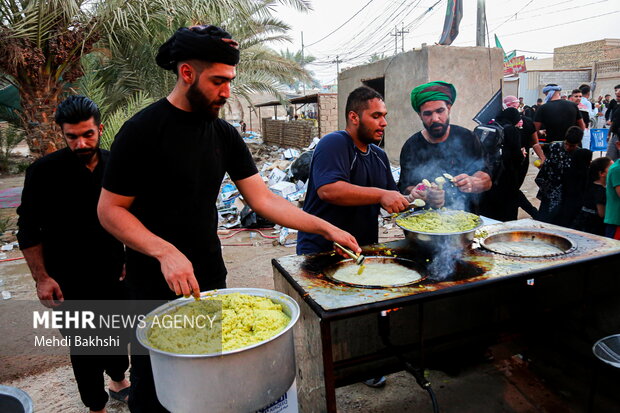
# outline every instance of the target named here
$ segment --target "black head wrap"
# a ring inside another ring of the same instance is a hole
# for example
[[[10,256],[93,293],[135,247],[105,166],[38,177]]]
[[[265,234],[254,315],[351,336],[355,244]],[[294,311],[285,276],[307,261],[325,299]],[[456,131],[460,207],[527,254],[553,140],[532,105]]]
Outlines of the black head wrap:
[[[178,62],[191,59],[235,65],[239,62],[239,52],[236,42],[232,40],[232,36],[227,32],[217,26],[207,25],[205,26],[196,26],[188,28],[179,28],[159,49],[156,59],[156,63],[161,67],[167,70],[176,71],[176,67]],[[227,41],[222,39],[231,39]]]
[[[505,109],[496,117],[496,121],[501,124],[509,124],[514,126],[519,122],[520,118],[520,114],[516,108],[510,107]]]

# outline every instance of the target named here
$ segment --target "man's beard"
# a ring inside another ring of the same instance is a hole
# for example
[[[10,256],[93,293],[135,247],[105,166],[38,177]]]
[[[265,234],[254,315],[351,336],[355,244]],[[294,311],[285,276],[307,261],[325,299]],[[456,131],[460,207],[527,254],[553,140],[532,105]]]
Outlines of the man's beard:
[[[360,123],[357,134],[358,138],[362,143],[367,144],[376,144],[380,142],[382,138],[378,139],[373,136],[377,130],[372,130],[362,123]]]
[[[216,101],[211,101],[197,88],[197,82],[194,82],[189,88],[186,94],[186,97],[190,105],[193,112],[201,113],[207,116],[209,120],[217,119],[219,115],[219,107],[215,107],[215,105],[222,105],[226,103],[226,99],[222,98]]]
[[[446,123],[435,122],[430,125],[427,125],[423,123],[425,128],[429,134],[432,138],[438,139],[444,136],[449,126],[449,118]]]
[[[96,147],[92,148],[86,148],[76,149],[73,151],[80,161],[82,163],[87,166],[96,155],[97,155],[100,144],[100,140],[98,140],[97,143]]]

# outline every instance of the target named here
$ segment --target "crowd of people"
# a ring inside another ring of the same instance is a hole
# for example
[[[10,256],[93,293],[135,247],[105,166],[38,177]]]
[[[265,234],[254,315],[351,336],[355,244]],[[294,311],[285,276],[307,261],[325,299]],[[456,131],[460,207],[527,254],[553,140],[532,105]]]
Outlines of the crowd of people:
[[[523,115],[532,118],[541,141],[545,143],[543,156],[539,155],[542,166],[535,180],[539,188],[537,196],[541,202],[539,210],[523,209],[538,220],[611,237],[617,238],[619,221],[618,216],[619,211],[618,196],[620,194],[613,166],[618,159],[618,138],[620,123],[620,110],[616,110],[620,99],[620,84],[614,88],[614,100],[610,95],[600,96],[597,101],[591,100],[591,87],[585,84],[571,91],[570,95],[564,95],[560,86],[550,83],[542,90],[545,95],[545,104],[541,100],[532,107],[523,106]],[[593,154],[590,150],[589,128],[608,127],[608,143],[606,156],[592,161]],[[607,172],[611,168],[612,175]]]
[[[360,245],[378,242],[377,216],[381,207],[390,212],[401,212],[419,200],[434,208],[445,207],[476,212],[501,220],[516,219],[519,206],[540,220],[602,233],[620,240],[620,161],[611,164],[620,147],[617,139],[620,114],[616,100],[606,105],[616,154],[591,162],[592,152],[580,147],[586,125],[582,113],[600,109],[602,103],[583,107],[561,98],[559,85],[547,85],[545,102],[529,107],[512,95],[503,99],[506,107],[493,122],[495,145],[485,145],[474,132],[449,121],[458,90],[452,84],[438,80],[417,86],[410,93],[410,104],[424,127],[410,136],[400,151],[400,181],[394,181],[386,153],[378,146],[387,126],[387,108],[382,96],[366,86],[354,90],[346,99],[346,129],[325,135],[317,145],[310,168],[307,197],[302,211],[267,189],[239,132],[218,115],[229,96],[239,57],[238,43],[225,31],[215,26],[195,26],[178,30],[160,47],[156,60],[159,66],[176,74],[177,82],[168,96],[148,106],[125,123],[117,135],[110,152],[98,148],[103,127],[97,104],[82,96],[71,96],[57,108],[56,117],[68,147],[32,163],[27,172],[19,214],[19,242],[36,283],[38,297],[45,306],[59,308],[66,299],[122,298],[121,290],[132,300],[170,300],[182,295],[198,297],[201,291],[226,287],[227,274],[217,233],[217,199],[222,179],[228,174],[252,210],[274,223],[299,230],[297,253],[304,254],[333,250],[336,242],[360,254]],[[126,379],[127,355],[116,357],[73,355],[71,359],[82,400],[92,413],[104,413],[108,395],[104,390],[103,373],[110,375],[109,396],[128,402],[131,412],[166,412],[157,398],[149,356],[136,353],[131,356],[130,384]],[[537,178],[541,208],[535,209],[519,190],[528,170],[530,147],[543,163]],[[582,88],[572,94],[575,101],[591,92]],[[131,344],[132,352],[141,345],[133,338]],[[620,84],[615,97],[620,102]]]

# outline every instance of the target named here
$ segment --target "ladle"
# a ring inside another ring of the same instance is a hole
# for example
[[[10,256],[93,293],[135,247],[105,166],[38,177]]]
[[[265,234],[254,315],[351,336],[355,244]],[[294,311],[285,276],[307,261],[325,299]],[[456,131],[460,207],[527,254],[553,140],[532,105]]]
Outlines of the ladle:
[[[354,253],[350,250],[344,247],[338,243],[334,241],[334,245],[342,250],[348,255],[355,261],[357,265],[362,265],[366,257],[362,254],[356,254]]]

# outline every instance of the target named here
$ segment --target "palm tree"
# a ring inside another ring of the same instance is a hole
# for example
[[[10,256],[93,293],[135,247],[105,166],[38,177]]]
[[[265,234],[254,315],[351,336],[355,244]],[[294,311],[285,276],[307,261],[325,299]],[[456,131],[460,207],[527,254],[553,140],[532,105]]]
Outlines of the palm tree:
[[[80,58],[82,54],[89,52],[98,37],[96,29],[97,20],[82,9],[82,0],[53,0],[47,1],[9,0],[0,0],[0,70],[5,80],[18,88],[21,99],[21,122],[25,130],[30,149],[33,154],[39,155],[51,152],[64,145],[52,118],[58,99],[66,84],[74,81],[81,76]]]
[[[159,46],[179,27],[205,23],[204,16],[209,16],[208,23],[224,27],[240,44],[241,56],[232,90],[234,103],[243,97],[251,104],[251,93],[256,92],[266,92],[283,100],[281,85],[290,83],[298,79],[310,80],[308,74],[295,62],[284,58],[265,45],[268,42],[280,42],[291,41],[286,33],[290,30],[289,26],[272,15],[273,7],[278,3],[285,3],[302,10],[309,10],[309,2],[300,0],[283,1],[265,0],[248,0],[236,7],[222,7],[221,2],[196,2],[180,1],[175,4],[176,12],[168,14],[165,21],[151,19],[149,34],[137,38],[132,31],[116,30],[114,38],[103,39],[98,43],[103,51],[101,65],[100,76],[105,79],[107,100],[112,109],[122,107],[126,98],[139,91],[155,99],[165,96],[174,86],[176,79],[171,72],[163,70],[156,65],[154,58]]]
[[[300,67],[304,69],[305,73],[304,77],[297,78],[292,82],[286,83],[289,87],[299,93],[302,86],[313,87],[319,87],[320,83],[313,77],[314,73],[305,69],[306,66],[317,59],[313,56],[308,54],[304,54],[301,50],[292,53],[288,48],[284,51],[282,50],[279,52],[282,57],[290,61],[297,63]]]
[[[274,80],[284,79],[286,72],[282,61],[276,61],[270,65],[264,64],[271,56],[262,42],[273,39],[286,40],[285,32],[290,28],[272,16],[274,6],[279,3],[303,10],[309,10],[309,1],[302,0],[95,0],[0,0],[0,76],[20,90],[22,110],[20,116],[31,152],[36,158],[64,146],[64,141],[53,121],[53,113],[63,92],[84,75],[81,59],[95,50],[100,58],[94,70],[103,83],[105,104],[110,110],[121,109],[140,91],[145,98],[163,97],[174,83],[174,78],[167,72],[155,67],[154,58],[157,48],[178,27],[204,22],[205,16],[209,16],[209,23],[223,25],[246,44],[239,67],[238,94],[247,94],[246,82],[256,88],[277,90]],[[298,73],[297,67],[289,66],[291,72]]]

